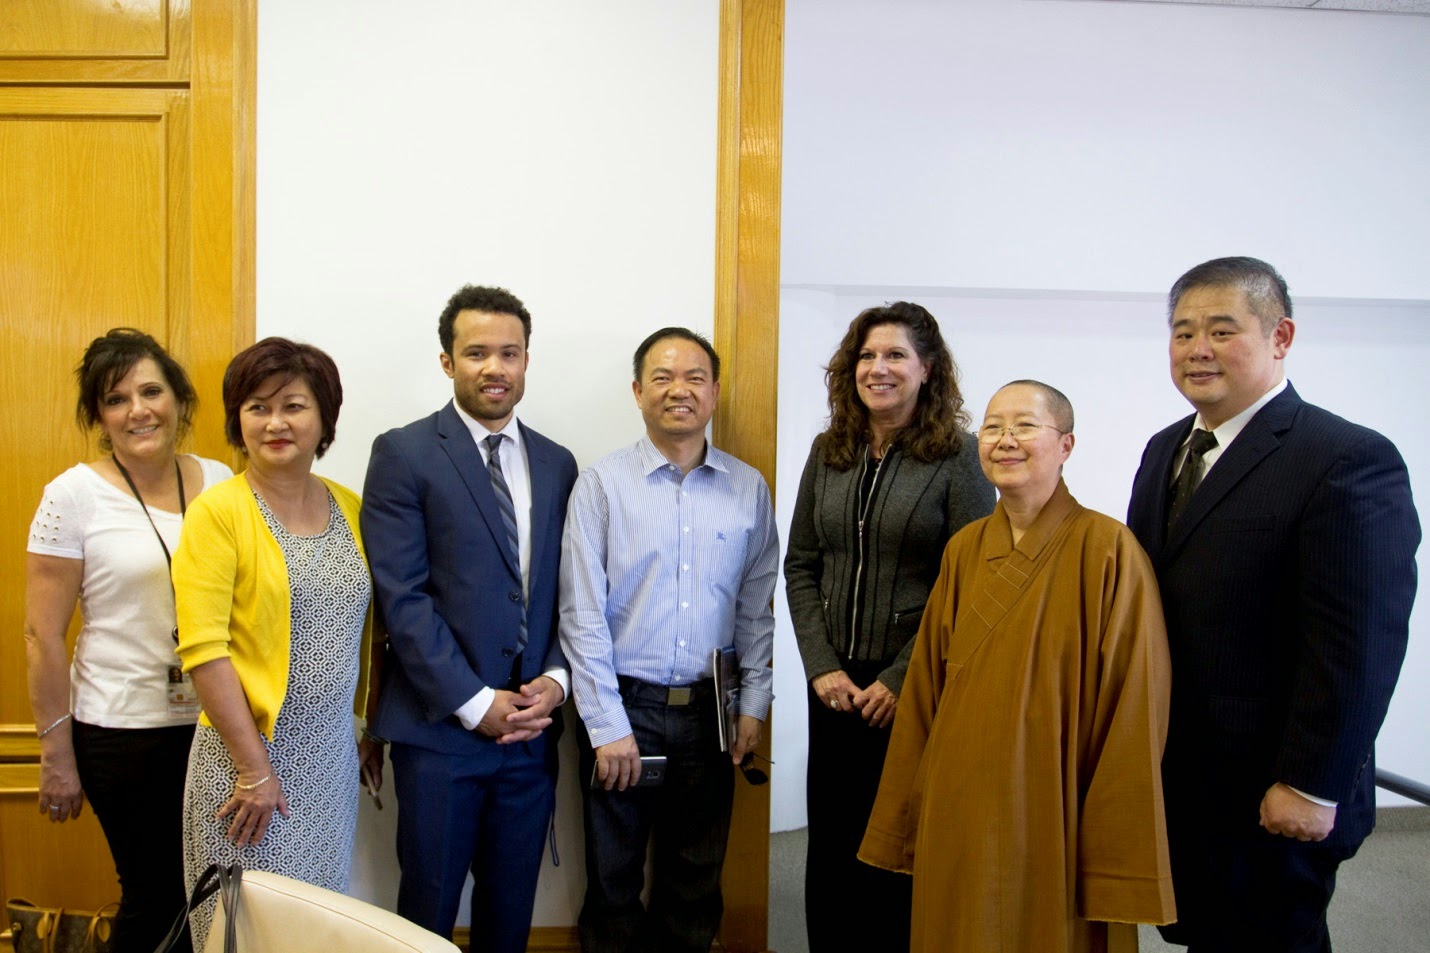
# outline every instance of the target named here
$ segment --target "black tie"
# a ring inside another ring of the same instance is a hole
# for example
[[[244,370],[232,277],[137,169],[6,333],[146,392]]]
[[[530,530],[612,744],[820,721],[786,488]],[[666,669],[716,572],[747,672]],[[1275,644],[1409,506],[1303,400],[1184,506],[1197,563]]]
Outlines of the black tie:
[[[1167,527],[1169,531],[1176,522],[1203,478],[1205,471],[1204,454],[1218,445],[1215,435],[1210,431],[1198,428],[1193,431],[1186,456],[1174,487],[1168,510]]]
[[[500,458],[500,449],[503,439],[503,434],[493,434],[485,439],[489,450],[488,470],[506,531],[508,553],[517,567],[520,575],[520,555],[519,540],[514,503],[510,490],[503,473]],[[523,609],[519,635],[518,653],[524,650],[527,640],[527,628],[525,608],[525,597],[523,592]]]

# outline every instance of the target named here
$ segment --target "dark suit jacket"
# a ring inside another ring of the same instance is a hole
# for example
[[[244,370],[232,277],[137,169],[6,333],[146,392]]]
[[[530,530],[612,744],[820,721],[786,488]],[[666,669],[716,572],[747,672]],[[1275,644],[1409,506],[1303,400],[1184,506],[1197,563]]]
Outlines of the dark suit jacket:
[[[464,729],[453,712],[485,687],[507,688],[518,646],[522,583],[519,568],[507,553],[504,527],[489,476],[471,434],[450,403],[436,414],[379,436],[374,443],[366,479],[361,524],[374,578],[378,613],[390,636],[390,651],[373,732],[388,739],[446,753],[499,757],[492,742]],[[531,480],[531,579],[528,612],[528,643],[522,657],[521,680],[528,681],[554,665],[566,666],[556,634],[557,587],[562,532],[568,497],[578,472],[573,455],[567,450],[521,424]]]
[[[1169,535],[1164,525],[1175,454],[1195,419],[1185,418],[1150,439],[1135,480],[1127,521],[1155,564],[1166,614],[1173,669],[1172,717],[1163,765],[1172,838],[1201,823],[1257,826],[1260,797],[1276,781],[1340,804],[1329,845],[1356,846],[1374,823],[1373,747],[1402,664],[1416,585],[1415,554],[1421,535],[1405,465],[1393,444],[1381,435],[1303,402],[1290,386],[1258,412],[1208,473]]]

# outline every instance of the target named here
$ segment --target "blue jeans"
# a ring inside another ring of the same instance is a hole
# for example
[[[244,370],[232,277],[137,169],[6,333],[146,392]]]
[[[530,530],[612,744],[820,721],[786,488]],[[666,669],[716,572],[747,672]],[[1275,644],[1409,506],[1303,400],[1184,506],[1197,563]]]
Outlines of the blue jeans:
[[[578,925],[583,953],[708,953],[723,914],[720,881],[729,829],[735,770],[728,755],[719,750],[714,694],[706,682],[692,693],[691,705],[666,705],[661,689],[622,678],[622,698],[641,754],[668,757],[665,784],[621,791],[589,788],[595,758],[583,725],[579,777],[584,789],[587,889]],[[654,838],[653,880],[648,911],[641,902],[647,843]]]

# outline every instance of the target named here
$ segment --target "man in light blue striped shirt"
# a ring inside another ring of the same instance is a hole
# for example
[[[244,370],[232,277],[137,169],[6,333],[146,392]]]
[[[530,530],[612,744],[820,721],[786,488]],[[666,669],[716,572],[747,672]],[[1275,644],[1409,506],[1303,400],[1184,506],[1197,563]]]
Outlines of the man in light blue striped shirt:
[[[570,499],[561,562],[560,639],[571,668],[572,689],[584,728],[580,778],[591,781],[584,797],[588,886],[579,924],[584,952],[709,950],[724,909],[719,884],[730,820],[735,768],[758,743],[772,696],[772,599],[779,557],[769,488],[757,470],[709,445],[704,434],[719,394],[719,357],[706,339],[684,328],[664,328],[648,337],[635,352],[633,390],[648,430],[639,442],[604,457],[580,475]],[[711,680],[713,651],[733,645],[741,668],[740,718],[728,755],[719,751],[719,708]],[[668,760],[660,786],[641,786],[641,755],[664,755]],[[653,882],[648,913],[641,901],[646,844],[655,835]]]

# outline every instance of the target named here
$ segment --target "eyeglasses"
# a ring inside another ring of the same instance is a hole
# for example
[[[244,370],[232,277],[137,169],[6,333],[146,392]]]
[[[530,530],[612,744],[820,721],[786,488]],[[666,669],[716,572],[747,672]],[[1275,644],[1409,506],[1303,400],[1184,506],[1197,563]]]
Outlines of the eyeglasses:
[[[1061,434],[1065,433],[1054,425],[1031,423],[1020,423],[1006,426],[990,424],[983,426],[978,432],[978,438],[981,443],[988,444],[996,444],[1001,441],[1004,433],[1009,434],[1019,443],[1036,438],[1040,429],[1052,429]]]
[[[764,785],[769,782],[769,773],[754,765],[754,760],[758,758],[767,764],[773,765],[773,761],[760,755],[753,751],[747,751],[740,763],[739,767],[747,782],[754,786]]]

